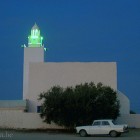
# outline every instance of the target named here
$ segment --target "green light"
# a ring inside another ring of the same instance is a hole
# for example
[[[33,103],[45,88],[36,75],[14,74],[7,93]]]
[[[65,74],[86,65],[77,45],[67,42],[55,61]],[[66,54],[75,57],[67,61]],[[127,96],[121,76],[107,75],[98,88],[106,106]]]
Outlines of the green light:
[[[42,43],[43,37],[40,35],[40,31],[37,25],[35,24],[32,28],[31,30],[31,34],[28,38],[28,46],[31,47],[42,47]]]
[[[32,39],[34,39],[38,38],[38,36],[31,36]]]

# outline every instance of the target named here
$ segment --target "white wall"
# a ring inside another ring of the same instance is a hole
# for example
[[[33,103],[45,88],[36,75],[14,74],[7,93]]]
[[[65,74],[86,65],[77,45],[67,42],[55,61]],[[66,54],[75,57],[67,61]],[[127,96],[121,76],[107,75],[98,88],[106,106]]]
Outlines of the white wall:
[[[120,114],[130,114],[130,102],[127,96],[119,91],[118,92],[117,96],[119,101],[120,101]]]
[[[0,111],[0,128],[10,128],[19,129],[17,128],[21,129],[25,128],[26,129],[46,129],[44,128],[53,129],[60,129],[63,127],[60,127],[54,124],[47,124],[43,122],[39,115],[40,114],[34,113],[26,113],[24,112],[11,110],[11,111],[6,110],[4,111]]]
[[[125,114],[121,115],[119,118],[118,116],[117,122],[121,124],[128,124],[129,127],[136,128],[140,128],[140,114],[126,114],[128,115]]]
[[[28,88],[29,82],[28,84],[29,80],[29,64],[32,62],[44,62],[44,48],[42,47],[36,47],[38,48],[32,47],[34,48],[29,47],[25,47],[24,50],[24,64],[23,68],[24,66],[23,75],[23,99],[27,99],[28,92]]]
[[[46,62],[48,63],[30,63],[29,70],[29,92],[27,98],[28,100],[29,98],[29,111],[32,112],[36,112],[37,106],[37,105],[41,105],[40,104],[37,99],[38,99],[38,95],[42,92],[46,91],[52,87],[52,86],[59,85],[63,87],[71,86],[75,86],[77,84],[94,81],[96,83],[101,82],[106,85],[110,86],[114,89],[116,90],[117,88],[117,80],[116,63],[114,62],[99,62],[81,63],[77,62],[57,63],[50,63]]]
[[[25,128],[26,129],[57,129],[62,129],[63,127],[58,126],[54,124],[47,124],[43,122],[38,113],[27,113],[19,111],[14,110],[8,111],[10,110],[1,110],[0,113],[0,128],[6,128],[21,129]],[[130,128],[131,127],[140,128],[140,114],[131,114],[127,115],[121,115],[117,120],[118,123],[121,124],[128,124]]]

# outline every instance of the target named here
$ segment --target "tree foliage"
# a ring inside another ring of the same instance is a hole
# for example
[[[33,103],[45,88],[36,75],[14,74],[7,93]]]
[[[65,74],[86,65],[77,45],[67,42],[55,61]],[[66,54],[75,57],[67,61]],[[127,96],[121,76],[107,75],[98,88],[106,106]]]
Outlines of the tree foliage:
[[[96,85],[92,82],[91,83],[87,83],[74,86],[76,87],[71,87],[63,88],[59,86],[55,86],[46,92],[40,94],[38,99],[43,101],[40,115],[43,120],[48,123],[54,122],[55,123],[61,126],[71,127],[71,128],[77,125],[91,124],[93,120],[98,119],[116,119],[119,114],[119,102],[117,99],[117,94],[113,89],[108,86],[104,86],[101,82]]]

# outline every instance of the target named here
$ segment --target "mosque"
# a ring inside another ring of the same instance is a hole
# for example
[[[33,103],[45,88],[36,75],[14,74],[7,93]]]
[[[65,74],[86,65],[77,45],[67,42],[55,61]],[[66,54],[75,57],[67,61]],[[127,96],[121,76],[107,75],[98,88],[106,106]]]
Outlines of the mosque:
[[[101,82],[105,85],[110,86],[115,90],[118,92],[118,98],[120,101],[120,107],[121,105],[120,112],[122,114],[129,114],[130,110],[130,106],[129,99],[122,93],[117,89],[117,66],[116,62],[58,62],[60,63],[52,62],[44,62],[44,56],[46,53],[46,49],[43,44],[43,38],[40,34],[40,30],[36,23],[32,28],[31,30],[31,34],[28,38],[28,44],[27,48],[24,44],[24,54],[23,87],[23,100],[27,100],[27,112],[39,112],[41,104],[38,100],[38,95],[42,92],[46,91],[52,87],[52,86],[59,85],[63,87],[71,86],[75,86],[77,84],[94,81],[92,82],[96,83]]]
[[[41,36],[39,27],[35,24],[31,29],[31,33],[28,39],[28,45],[23,45],[24,54],[23,71],[23,100],[0,100],[0,114],[1,118],[0,125],[3,128],[26,128],[30,129],[45,128],[57,128],[56,124],[55,126],[43,123],[38,113],[40,112],[41,105],[41,101],[38,102],[39,94],[48,90],[52,87],[58,85],[63,87],[72,86],[83,83],[88,82],[93,82],[96,84],[101,82],[105,85],[112,87],[117,92],[117,96],[120,102],[120,114],[126,119],[120,118],[120,121],[127,119],[130,113],[130,103],[128,98],[122,93],[118,91],[117,84],[117,62],[45,62],[44,58],[46,54],[46,50],[47,50],[43,44],[43,37]],[[133,121],[133,115],[128,121]],[[140,125],[137,126],[140,128]],[[138,118],[137,120],[139,120],[139,116]],[[132,126],[134,123],[132,122]]]

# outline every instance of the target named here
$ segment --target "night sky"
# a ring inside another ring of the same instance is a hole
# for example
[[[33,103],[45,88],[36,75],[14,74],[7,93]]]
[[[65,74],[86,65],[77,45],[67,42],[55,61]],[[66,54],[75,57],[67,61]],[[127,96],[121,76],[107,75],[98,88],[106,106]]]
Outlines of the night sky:
[[[28,37],[31,28],[34,24],[36,22],[40,28],[41,34],[44,38],[44,45],[49,49],[47,53],[46,61],[53,62],[108,62],[113,61],[117,62],[118,91],[119,90],[129,97],[131,104],[131,109],[140,114],[140,0],[23,0],[3,0],[0,4],[0,50],[0,100],[7,99],[22,99],[23,82],[23,49],[20,45],[26,44],[27,46]]]

